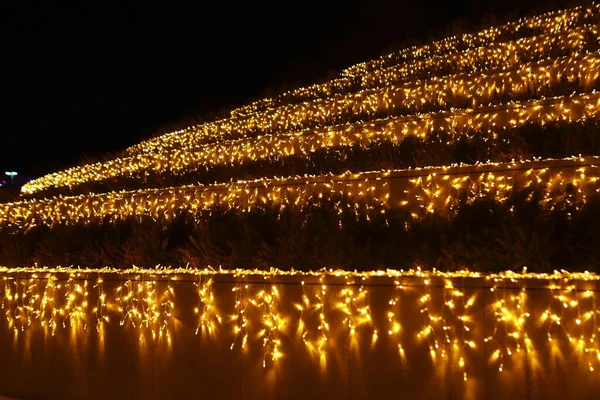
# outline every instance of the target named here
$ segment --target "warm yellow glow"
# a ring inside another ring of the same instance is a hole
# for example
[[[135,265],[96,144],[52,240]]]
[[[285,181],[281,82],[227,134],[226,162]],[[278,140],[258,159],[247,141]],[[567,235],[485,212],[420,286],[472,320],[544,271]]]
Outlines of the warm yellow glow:
[[[509,271],[496,274],[488,274],[466,271],[445,272],[416,269],[404,271],[393,270],[357,272],[353,271],[323,270],[310,272],[269,270],[168,269],[164,268],[119,270],[118,269],[36,268],[0,269],[0,299],[7,327],[16,333],[39,327],[54,335],[59,328],[78,327],[83,329],[94,323],[100,333],[105,325],[117,320],[110,314],[120,315],[120,325],[127,329],[134,329],[143,341],[146,337],[170,344],[172,340],[173,313],[191,305],[175,303],[176,288],[194,281],[186,278],[195,277],[199,303],[192,307],[198,317],[196,332],[212,336],[233,334],[232,349],[238,344],[242,350],[259,342],[263,350],[263,367],[274,365],[286,354],[286,342],[294,337],[302,340],[309,352],[315,351],[323,363],[330,349],[327,344],[333,331],[358,344],[365,341],[370,349],[382,343],[379,332],[387,332],[403,361],[407,358],[399,334],[404,331],[398,305],[406,299],[404,289],[406,283],[423,292],[414,300],[424,323],[418,332],[414,332],[427,347],[433,362],[453,362],[467,380],[470,359],[474,352],[489,351],[486,358],[501,371],[505,370],[507,358],[516,356],[524,349],[533,349],[530,337],[536,330],[548,334],[549,342],[568,341],[575,352],[586,358],[590,370],[597,370],[600,362],[600,349],[597,338],[599,327],[595,292],[600,276],[592,273],[573,273],[558,271],[548,274]],[[485,347],[478,346],[472,332],[479,322],[480,312],[474,308],[491,307],[494,324],[488,328]],[[547,309],[533,316],[527,311],[527,291],[530,286],[547,291],[549,301]],[[278,278],[296,277],[285,284],[302,286],[302,292],[297,298],[287,299],[296,305],[289,314],[282,312],[280,298],[283,290]],[[395,288],[393,294],[385,302],[390,308],[373,310],[369,296],[375,282]],[[235,296],[216,300],[214,285],[231,285],[231,276],[236,280],[231,291]],[[234,302],[235,312],[228,320],[220,318],[219,302]],[[488,289],[491,296],[483,304],[481,292]],[[297,326],[297,336],[289,332],[289,325]],[[330,327],[333,313],[337,313],[335,327]],[[542,324],[528,324],[532,318]],[[374,318],[373,313],[380,313],[382,318]],[[116,289],[105,290],[107,284]],[[89,297],[98,301],[91,305]]]
[[[169,282],[164,283],[156,280],[156,276],[150,276],[149,280],[130,279],[126,280],[117,288],[115,302],[121,314],[120,325],[125,326],[130,324],[134,328],[139,330],[139,341],[144,341],[144,332],[149,332],[153,340],[165,340],[170,344],[172,339],[171,335],[172,313],[174,306],[173,295],[174,297],[174,291]]]
[[[547,274],[524,272],[481,273],[464,270],[450,272],[411,270],[348,271],[242,270],[164,268],[126,269],[36,268],[0,268],[0,293],[2,314],[15,337],[28,329],[40,328],[53,337],[61,328],[78,332],[94,325],[100,337],[109,323],[133,330],[139,339],[172,344],[176,312],[186,316],[190,304],[176,304],[176,288],[194,281],[197,300],[194,305],[196,333],[203,338],[222,336],[232,339],[231,349],[243,353],[260,342],[263,368],[271,368],[286,360],[286,347],[294,338],[323,365],[340,342],[373,347],[390,344],[404,362],[411,356],[407,341],[418,339],[435,363],[446,363],[469,380],[474,353],[481,353],[500,373],[511,366],[511,360],[539,345],[556,349],[561,342],[584,359],[590,372],[600,369],[599,329],[596,296],[599,274],[558,271]],[[181,174],[198,167],[239,166],[246,161],[307,157],[317,150],[337,151],[352,146],[366,146],[383,142],[397,144],[408,138],[431,138],[434,132],[449,133],[448,145],[478,130],[500,139],[507,130],[528,124],[573,123],[600,117],[600,94],[594,89],[600,82],[600,55],[593,43],[600,40],[599,26],[588,23],[600,14],[600,4],[554,12],[412,48],[350,67],[334,80],[298,89],[233,110],[230,117],[163,135],[132,146],[120,157],[107,162],[84,165],[47,175],[23,185],[22,193],[43,196],[42,190],[73,187],[86,183],[164,173]],[[156,220],[173,218],[179,211],[206,210],[218,205],[244,212],[263,205],[302,206],[314,200],[336,200],[337,211],[354,207],[356,218],[362,217],[358,204],[370,210],[380,205],[384,216],[391,205],[405,207],[414,217],[435,212],[451,212],[459,204],[458,193],[468,202],[487,197],[503,202],[517,189],[536,187],[544,195],[540,202],[551,211],[569,185],[575,189],[568,201],[578,208],[600,191],[600,157],[573,156],[568,158],[459,165],[309,176],[293,176],[188,186],[56,197],[0,204],[0,228],[27,229],[40,225],[88,223],[98,218],[150,217]],[[542,312],[531,311],[528,290],[534,287],[548,295],[548,304]],[[375,284],[389,287],[392,294],[380,308],[371,304]],[[410,330],[403,313],[407,300],[418,313],[418,329]],[[555,90],[549,97],[534,92],[542,87],[555,89],[564,83],[570,92]],[[301,285],[294,299],[282,295],[292,285]],[[227,285],[227,296],[215,296],[216,285]],[[414,300],[406,294],[407,282],[417,294]],[[544,344],[534,343],[533,334],[541,332]],[[485,346],[476,341],[476,332],[483,332]]]
[[[168,171],[178,173],[194,167],[221,164],[238,164],[243,161],[263,159],[291,154],[302,156],[307,156],[316,149],[338,146],[366,145],[382,140],[398,143],[410,136],[425,138],[431,131],[447,131],[452,133],[455,141],[471,130],[492,130],[497,131],[531,122],[547,123],[553,121],[577,121],[598,115],[600,107],[600,93],[585,93],[540,100],[520,101],[477,109],[458,109],[452,112],[435,112],[391,119],[384,124],[365,123],[361,125],[353,124],[350,132],[345,126],[324,128],[308,132],[300,131],[282,135],[264,135],[254,139],[226,141],[167,152],[135,155],[102,163],[91,164],[44,176],[23,186],[22,191],[28,194],[53,187],[72,186],[86,182],[97,181],[123,176],[130,176],[136,172],[145,171],[159,173]],[[594,58],[588,70],[595,75],[599,67],[600,58]],[[522,88],[527,89],[529,84],[524,84]],[[432,89],[426,93],[437,93]],[[580,80],[587,81],[584,75]]]
[[[267,179],[203,186],[145,190],[78,196],[0,204],[0,224],[10,227],[28,228],[40,224],[53,225],[59,223],[84,223],[94,218],[145,215],[156,219],[173,217],[178,210],[193,210],[204,209],[216,205],[224,205],[244,211],[256,206],[264,205],[264,199],[285,206],[317,199],[331,199],[341,195],[347,195],[350,201],[365,203],[368,207],[377,204],[392,204],[405,206],[412,210],[452,210],[458,192],[463,192],[472,200],[490,195],[500,202],[506,199],[513,190],[543,183],[546,189],[543,203],[551,209],[556,199],[552,191],[564,189],[568,183],[579,188],[574,195],[577,204],[585,203],[587,198],[600,190],[599,169],[600,157],[570,157],[561,160],[530,161],[480,164],[476,166],[455,166],[372,172],[363,173],[278,179]],[[392,181],[407,188],[402,191],[392,191]],[[369,188],[363,192],[359,191],[363,185]],[[337,207],[344,208],[346,204],[339,203]]]
[[[215,302],[214,294],[212,290],[213,280],[209,277],[202,280],[202,276],[201,279],[196,285],[198,290],[199,304],[195,309],[195,313],[198,314],[198,324],[196,330],[196,334],[200,333],[204,336],[210,336],[214,335],[217,327],[223,323],[222,319],[218,312]]]

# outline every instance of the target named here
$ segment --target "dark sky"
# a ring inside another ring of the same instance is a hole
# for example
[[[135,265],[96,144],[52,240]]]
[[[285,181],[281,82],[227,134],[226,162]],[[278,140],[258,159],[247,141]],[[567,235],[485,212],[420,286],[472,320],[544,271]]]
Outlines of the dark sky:
[[[273,3],[217,1],[213,2],[198,0],[184,6],[170,0],[159,3],[92,1],[65,3],[54,1],[40,3],[18,0],[0,4],[0,91],[2,98],[0,117],[0,169],[12,168],[33,177],[75,164],[83,157],[94,157],[121,149],[149,136],[161,126],[240,104],[262,95],[267,87],[277,88],[285,84],[305,84],[360,61],[377,56],[394,44],[411,39],[420,40],[445,32],[451,23],[460,19],[466,28],[478,27],[486,16],[503,17],[564,6],[565,2],[549,3],[537,0],[483,1],[479,0],[417,1],[352,0],[331,2],[281,1]]]

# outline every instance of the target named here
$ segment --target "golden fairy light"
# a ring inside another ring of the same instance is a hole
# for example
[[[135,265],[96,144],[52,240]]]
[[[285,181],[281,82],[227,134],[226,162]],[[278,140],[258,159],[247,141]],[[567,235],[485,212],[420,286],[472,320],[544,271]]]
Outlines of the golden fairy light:
[[[476,346],[470,335],[472,321],[471,310],[477,300],[474,294],[468,297],[463,288],[455,286],[453,280],[445,279],[441,288],[436,287],[432,289],[436,276],[426,272],[419,275],[423,276],[423,291],[418,303],[420,312],[423,316],[423,327],[417,334],[418,338],[428,343],[429,351],[432,361],[454,361],[466,381],[468,377],[468,351],[475,350]],[[436,299],[434,294],[440,291],[442,292],[442,298]]]
[[[179,210],[193,210],[206,209],[216,205],[223,205],[245,211],[269,202],[285,206],[308,202],[314,199],[333,199],[340,196],[348,196],[349,202],[339,202],[335,205],[340,211],[349,206],[354,207],[357,218],[360,214],[358,204],[388,204],[406,206],[417,214],[420,210],[439,211],[452,209],[459,193],[466,194],[470,200],[488,196],[503,202],[515,189],[532,187],[545,188],[545,196],[542,202],[551,210],[555,201],[561,201],[553,192],[564,191],[569,184],[576,188],[576,203],[581,204],[600,190],[598,176],[600,161],[598,157],[569,157],[564,159],[481,164],[474,166],[429,167],[399,170],[278,179],[263,179],[205,186],[142,190],[130,192],[120,192],[8,203],[0,206],[0,223],[6,227],[27,228],[42,224],[51,225],[63,223],[85,223],[97,218],[111,217],[150,216],[156,219],[173,217]],[[393,190],[391,181],[407,188],[403,191]]]
[[[397,52],[383,56],[378,59],[358,64],[343,71],[341,75],[333,80],[303,88],[299,88],[282,94],[276,98],[270,98],[262,99],[232,111],[231,113],[234,117],[246,115],[299,99],[311,100],[330,96],[338,91],[344,91],[347,87],[356,83],[357,79],[362,83],[365,77],[374,72],[405,63],[463,51],[468,52],[478,48],[485,48],[495,44],[506,45],[509,49],[513,41],[507,43],[497,40],[503,34],[517,34],[524,27],[540,32],[557,33],[576,27],[580,18],[590,18],[598,14],[598,6],[594,5],[589,8],[578,7],[568,10],[551,12],[504,25],[494,27],[472,34],[465,34],[451,37],[419,47],[410,47]],[[528,38],[524,37],[520,40]]]
[[[318,314],[318,326],[317,324],[318,335],[316,341],[316,347],[321,357],[325,356],[325,351],[327,344],[329,331],[330,327],[326,317],[327,309],[327,305],[326,301],[327,297],[327,287],[324,282],[324,276],[320,276],[320,290],[315,295],[316,300],[315,307]]]
[[[61,285],[56,283],[57,279],[55,276],[49,276],[44,279],[39,279],[38,274],[31,274],[29,279],[15,279],[9,278],[5,280],[4,292],[2,306],[9,326],[16,333],[30,327],[34,327],[37,322],[41,327],[54,335],[61,316],[64,312],[60,305],[58,292],[61,288]]]
[[[554,32],[543,35],[523,38],[510,42],[499,42],[496,47],[492,45],[444,55],[431,57],[370,72],[359,80],[363,89],[400,83],[412,80],[417,81],[423,76],[436,78],[437,70],[450,70],[462,73],[476,71],[480,69],[493,71],[507,69],[520,63],[520,54],[531,59],[532,53],[538,53],[536,60],[541,60],[549,56],[557,49],[570,48],[573,54],[585,53],[585,39],[589,30],[592,36],[597,33],[593,25],[576,28],[562,32]],[[341,108],[347,107],[360,93],[349,95],[334,103],[323,100],[316,100],[298,105],[294,104],[260,110],[247,114],[232,112],[232,118],[225,119],[167,134],[141,143],[129,149],[129,153],[158,152],[180,147],[193,147],[207,140],[217,140],[231,132],[235,137],[248,136],[253,130],[267,134],[274,129],[279,130],[299,128],[307,120],[329,117]],[[382,101],[384,105],[392,102]],[[309,94],[309,97],[319,97]]]
[[[234,339],[230,348],[233,350],[237,342],[241,342],[240,346],[242,350],[245,349],[248,341],[248,319],[247,315],[248,305],[250,304],[248,291],[249,285],[242,282],[243,276],[246,275],[242,273],[238,275],[237,272],[234,276],[238,279],[237,285],[231,289],[235,294],[235,314],[230,316],[231,321],[234,323]]]
[[[60,311],[60,313],[63,317],[63,327],[66,327],[68,322],[71,326],[79,326],[81,323],[83,330],[87,329],[88,303],[88,281],[84,280],[82,283],[75,280],[76,276],[72,274],[69,278],[65,286],[65,296],[66,304]]]
[[[404,349],[401,342],[400,335],[402,328],[401,320],[398,312],[399,307],[401,294],[402,294],[403,286],[398,280],[395,280],[394,283],[396,294],[393,298],[389,300],[388,304],[390,306],[386,316],[389,323],[388,334],[390,337],[394,337],[397,342],[398,350],[400,357],[404,360],[405,354]]]
[[[384,124],[365,123],[361,125],[353,122],[351,132],[347,126],[329,127],[308,132],[301,131],[284,135],[264,135],[259,138],[218,142],[191,149],[182,149],[164,153],[136,155],[103,163],[91,164],[44,176],[23,186],[23,193],[29,194],[52,187],[72,186],[92,181],[101,181],[112,178],[130,176],[135,173],[143,171],[157,173],[167,172],[178,173],[194,167],[214,165],[231,165],[250,160],[266,159],[288,155],[305,156],[320,148],[339,148],[359,144],[365,146],[373,142],[388,141],[397,144],[409,136],[424,138],[433,131],[445,131],[453,133],[454,141],[462,136],[462,132],[474,130],[501,130],[520,126],[532,122],[546,123],[565,120],[575,122],[598,115],[599,93],[585,93],[540,100],[521,101],[475,109],[457,109],[451,112],[433,112],[390,119]],[[594,65],[588,69],[596,77],[600,58],[594,58]],[[591,85],[585,75],[574,79]],[[429,88],[426,93],[435,93],[435,88]]]
[[[171,334],[172,311],[174,307],[174,291],[169,282],[162,284],[156,280],[156,276],[152,276],[152,279],[144,281],[128,279],[122,285],[117,288],[117,296],[115,300],[121,313],[120,326],[130,324],[133,328],[138,329],[140,342],[144,339],[144,332],[149,331],[153,340],[158,340],[165,339],[170,344],[172,339]]]
[[[107,312],[109,307],[107,301],[106,294],[104,291],[104,282],[102,277],[98,277],[94,286],[97,291],[97,298],[96,307],[92,310],[96,318],[96,329],[99,334],[103,331],[103,324],[110,322]]]
[[[498,371],[502,373],[507,358],[519,353],[530,345],[530,340],[527,333],[527,323],[530,313],[526,311],[526,286],[521,287],[518,293],[514,293],[505,288],[498,289],[498,285],[504,283],[506,279],[495,277],[493,280],[493,286],[489,289],[492,294],[494,299],[491,306],[493,313],[493,327],[490,335],[484,338],[484,343],[490,343],[495,349],[490,358],[490,362],[495,363],[498,367]],[[513,283],[518,279],[511,276],[508,280]],[[502,293],[501,297],[499,294],[500,290]]]
[[[597,369],[600,363],[600,350],[597,339],[598,333],[598,312],[595,293],[589,286],[585,287],[586,283],[566,277],[552,281],[548,288],[549,302],[547,309],[543,312],[539,319],[545,329],[549,343],[566,338],[573,350],[577,352],[587,360],[589,370],[593,372]]]
[[[285,321],[279,311],[279,291],[276,285],[270,285],[270,291],[261,290],[253,297],[248,301],[262,313],[261,322],[262,328],[258,335],[262,340],[262,344],[264,348],[263,367],[266,367],[268,358],[275,362],[282,357],[281,346],[280,331],[285,327]]]
[[[304,283],[304,281],[301,281],[302,288],[302,292],[301,301],[295,304],[295,306],[300,312],[298,319],[297,331],[299,336],[305,345],[309,345],[307,338],[308,332],[306,328],[306,323],[305,319],[306,315],[310,309],[311,305],[310,300],[306,294]]]
[[[565,342],[586,361],[589,371],[597,371],[600,365],[600,348],[598,341],[600,312],[597,308],[596,293],[600,276],[589,272],[573,273],[562,271],[547,273],[514,272],[484,273],[463,270],[452,272],[413,270],[348,271],[324,270],[310,272],[270,270],[242,270],[135,268],[128,270],[31,267],[12,269],[0,268],[0,295],[6,326],[18,335],[21,331],[40,329],[55,335],[65,328],[95,324],[100,333],[105,325],[118,320],[123,329],[131,330],[143,340],[147,332],[154,340],[172,342],[173,312],[184,314],[187,304],[176,304],[173,283],[181,278],[194,277],[198,279],[182,279],[181,284],[195,285],[199,298],[197,307],[192,306],[198,317],[196,331],[216,336],[233,336],[232,349],[237,343],[243,350],[258,342],[263,349],[263,366],[274,365],[286,354],[282,339],[295,337],[310,350],[314,349],[324,360],[328,349],[327,344],[333,332],[358,343],[367,343],[370,349],[380,345],[379,332],[387,332],[389,337],[398,339],[389,344],[397,346],[402,360],[409,362],[399,339],[403,318],[414,318],[398,313],[398,305],[413,296],[405,296],[404,287],[408,284],[421,293],[416,300],[415,308],[423,319],[423,327],[414,333],[427,348],[434,362],[453,363],[467,381],[472,354],[483,351],[490,365],[502,372],[513,364],[507,361],[523,351],[531,351],[534,345],[530,337],[542,334],[549,339],[543,343]],[[213,291],[214,285],[229,284],[231,276],[238,281],[233,285],[235,314],[228,320],[221,319],[218,302]],[[289,298],[297,305],[290,316],[280,308],[282,291],[287,287],[278,284],[281,277],[288,277],[287,283],[303,287],[297,299]],[[534,316],[527,309],[527,290],[531,285],[547,292],[548,306]],[[383,302],[391,307],[373,308],[369,293],[382,283],[394,289],[389,299]],[[483,333],[485,345],[477,347],[473,327],[481,326],[482,306],[494,324]],[[289,331],[288,321],[299,319],[297,335]],[[332,313],[341,313],[341,318],[330,319]],[[88,304],[91,298],[96,299],[95,308]],[[328,288],[333,284],[336,289],[330,295]],[[106,291],[107,281],[115,290]],[[374,318],[373,313],[381,313],[381,318]],[[214,329],[218,324],[227,329]],[[114,313],[121,318],[109,318]],[[336,321],[332,330],[331,321]]]
[[[213,281],[211,277],[204,277],[200,276],[198,284],[196,282],[199,300],[199,305],[194,310],[197,315],[198,313],[198,323],[195,334],[202,333],[203,336],[214,336],[217,326],[222,324],[222,319],[218,312],[215,302],[213,291]]]
[[[307,291],[304,280],[301,281],[302,289],[301,301],[295,304],[296,308],[301,312],[298,318],[298,333],[305,346],[310,350],[315,350],[321,358],[326,358],[326,347],[328,339],[329,327],[327,320],[328,307],[326,303],[328,287],[325,283],[325,274],[319,277],[319,282],[318,286],[314,287],[314,293]],[[310,317],[316,317],[316,324],[309,324]],[[316,327],[316,329],[310,329],[311,325]]]
[[[596,291],[600,275],[559,271],[548,273],[512,272],[484,273],[461,270],[451,272],[412,270],[343,271],[323,269],[318,271],[242,270],[164,268],[115,270],[62,267],[0,268],[1,309],[7,326],[17,338],[23,331],[39,329],[54,336],[63,329],[92,326],[101,334],[107,324],[118,320],[123,330],[132,330],[142,342],[147,335],[171,344],[175,313],[189,305],[176,304],[174,282],[181,277],[191,277],[198,296],[196,334],[232,337],[231,350],[261,343],[264,368],[286,358],[283,338],[291,338],[288,321],[298,320],[296,337],[323,361],[336,332],[343,332],[353,342],[368,341],[371,348],[382,345],[381,332],[397,346],[401,359],[408,362],[400,337],[418,336],[434,362],[448,362],[468,380],[472,352],[483,352],[490,365],[504,371],[513,355],[533,349],[533,333],[543,331],[546,345],[564,341],[587,362],[590,372],[600,369],[600,347]],[[600,72],[600,4],[549,13],[419,46],[415,46],[348,68],[333,80],[294,90],[232,110],[229,117],[176,131],[139,143],[110,161],[75,167],[41,177],[24,185],[21,193],[43,196],[46,189],[74,189],[86,183],[164,173],[180,174],[194,168],[235,167],[249,161],[308,157],[317,150],[339,152],[351,146],[368,146],[383,142],[397,144],[410,137],[427,138],[436,132],[448,133],[453,143],[476,131],[500,138],[507,130],[531,124],[578,123],[600,116]],[[450,212],[458,206],[459,193],[467,203],[486,196],[504,202],[516,189],[542,188],[542,203],[549,211],[564,203],[576,208],[600,191],[599,157],[572,156],[561,159],[531,160],[432,167],[234,181],[222,183],[45,198],[0,204],[0,228],[27,229],[40,225],[79,224],[107,217],[114,219],[141,216],[167,220],[183,210],[206,210],[218,205],[245,212],[271,203],[283,210],[316,200],[334,200],[339,215],[349,211],[358,218],[380,205],[385,216],[387,206],[404,206],[416,217],[431,212]],[[416,305],[423,322],[419,332],[405,332],[400,304],[408,299],[403,289],[409,280],[420,294]],[[234,314],[222,319],[220,308],[230,297],[216,299],[213,289],[223,277],[236,279],[232,289]],[[535,284],[548,293],[548,307],[538,315],[529,314],[527,290]],[[277,281],[285,277],[290,285],[303,285],[292,316],[283,312],[281,296],[286,286]],[[394,288],[385,310],[372,307],[370,295],[374,279]],[[479,319],[474,309],[483,307],[493,322],[490,330],[484,329],[484,346],[477,346],[473,335]]]
[[[347,281],[347,286],[339,291],[338,300],[335,305],[335,308],[341,311],[344,315],[343,324],[347,327],[349,336],[351,341],[355,340],[357,328],[362,325],[372,325],[372,319],[370,306],[368,303],[368,291],[362,286],[358,287],[357,289],[350,285],[350,281]],[[374,330],[372,339],[376,343],[378,335],[377,330]]]
[[[54,188],[72,189],[86,183],[167,173],[180,174],[195,168],[234,167],[251,160],[281,160],[289,156],[306,158],[319,149],[335,152],[350,146],[366,146],[382,142],[399,143],[409,137],[425,138],[435,132],[449,133],[450,141],[460,140],[473,131],[487,132],[502,137],[504,131],[532,123],[541,125],[558,122],[575,123],[599,116],[600,94],[595,91],[600,79],[599,39],[600,5],[592,5],[553,12],[407,49],[349,68],[333,80],[285,93],[273,99],[264,99],[232,111],[229,117],[163,135],[132,146],[121,156],[105,162],[79,166],[44,176],[23,186],[22,193],[44,196],[43,191]],[[241,180],[224,183],[46,198],[0,205],[0,226],[12,229],[26,229],[39,225],[86,223],[99,218],[126,218],[132,216],[171,218],[180,210],[201,210],[220,205],[244,211],[269,203],[285,209],[289,206],[301,206],[314,199],[332,200],[344,195],[345,200],[336,204],[339,212],[354,207],[357,217],[361,216],[360,204],[406,206],[416,216],[428,213],[455,209],[457,194],[466,192],[469,200],[487,196],[503,201],[515,189],[545,184],[546,194],[542,202],[552,209],[557,200],[552,192],[574,186],[577,192],[569,201],[578,206],[598,191],[597,158],[569,157],[561,160],[535,160],[504,163],[480,163],[474,166],[448,165],[443,167],[312,176],[291,176],[272,179]]]

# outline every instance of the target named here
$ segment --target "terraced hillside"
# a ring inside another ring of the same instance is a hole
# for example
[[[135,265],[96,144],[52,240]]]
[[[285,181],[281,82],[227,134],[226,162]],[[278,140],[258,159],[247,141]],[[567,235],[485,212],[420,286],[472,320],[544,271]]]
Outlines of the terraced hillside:
[[[0,234],[9,239],[0,243],[0,265],[45,264],[79,264],[122,267],[136,263],[241,266],[313,269],[333,265],[346,268],[411,267],[414,263],[434,267],[485,269],[505,269],[525,265],[545,271],[560,267],[590,268],[600,261],[591,243],[598,205],[600,140],[598,134],[600,119],[600,5],[553,12],[411,48],[347,68],[331,81],[300,88],[232,110],[229,117],[143,141],[125,150],[119,158],[60,171],[29,182],[22,189],[23,201],[0,205]]]

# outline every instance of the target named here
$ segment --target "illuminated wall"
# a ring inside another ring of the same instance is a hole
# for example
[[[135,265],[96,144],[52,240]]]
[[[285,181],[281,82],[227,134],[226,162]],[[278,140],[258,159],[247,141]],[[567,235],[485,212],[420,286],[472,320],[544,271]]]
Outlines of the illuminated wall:
[[[593,398],[600,388],[597,299],[598,275],[557,273],[546,275],[511,273],[487,275],[465,272],[450,274],[420,271],[377,271],[362,273],[331,271],[300,273],[279,271],[151,270],[124,271],[53,269],[0,270],[0,295],[3,317],[0,321],[0,387],[3,394],[19,398],[186,398],[192,397],[256,399],[275,398],[303,399],[307,398],[358,399],[389,398],[501,398],[530,399]]]

